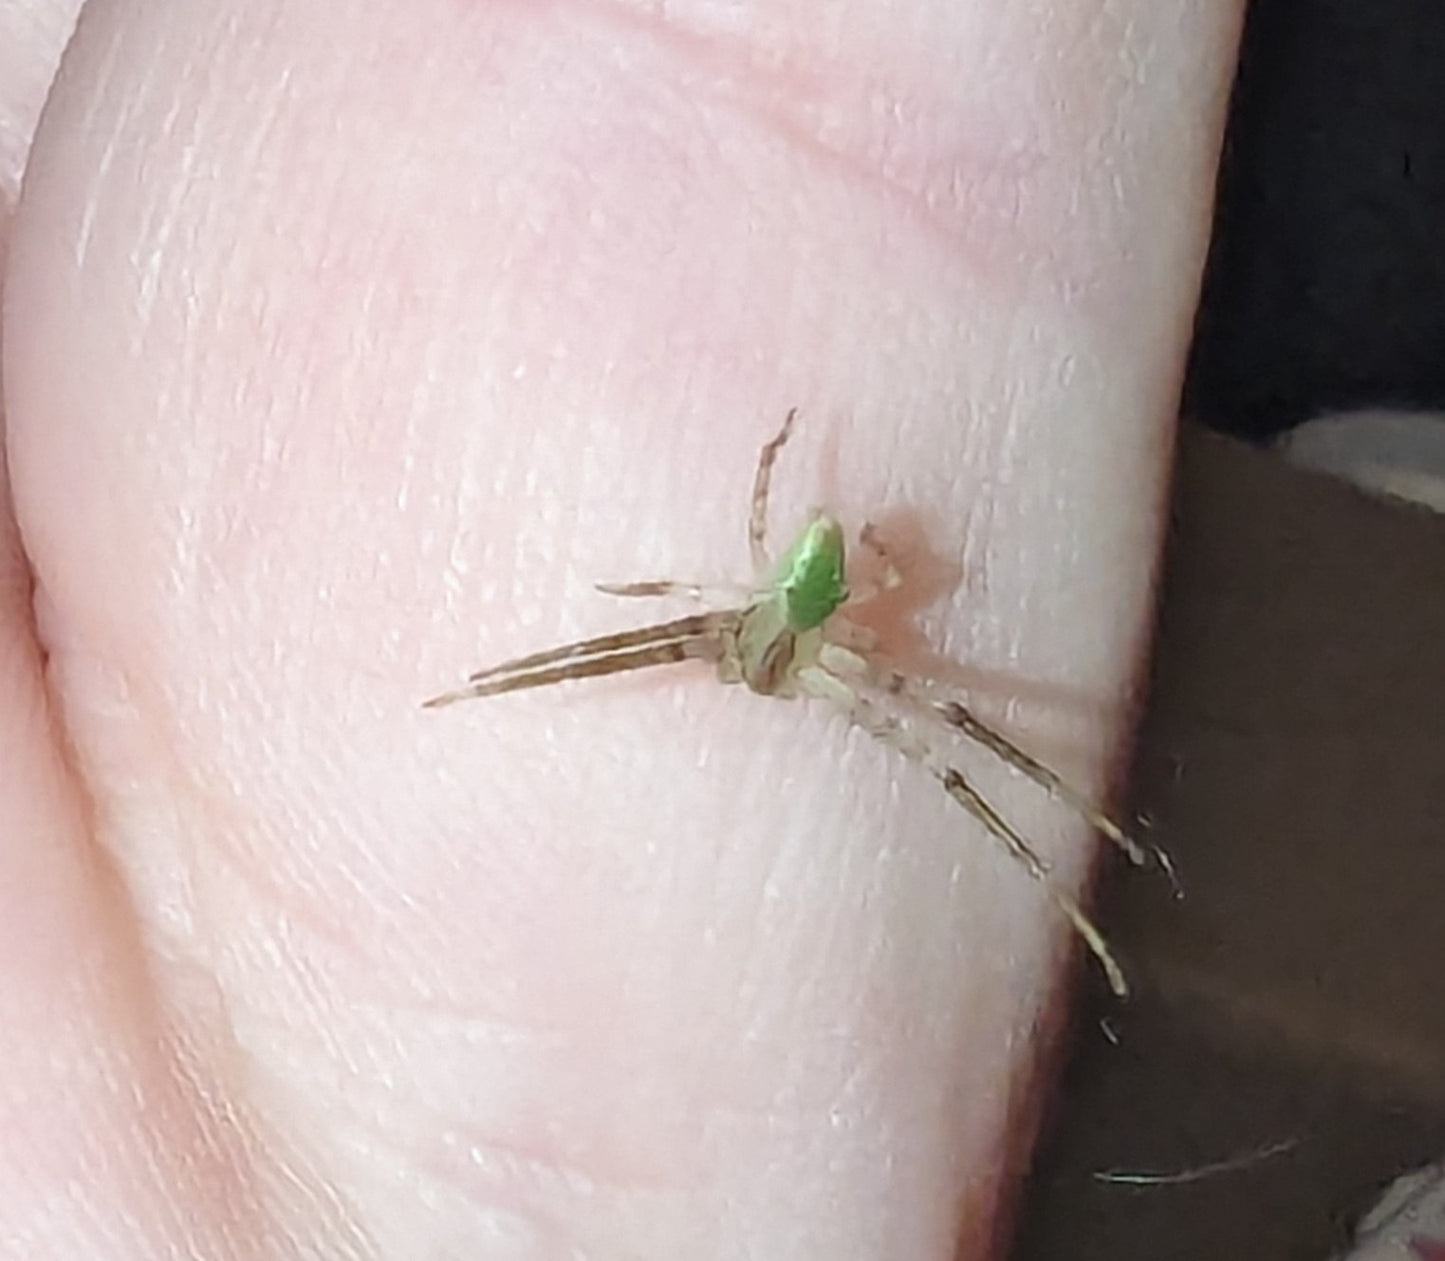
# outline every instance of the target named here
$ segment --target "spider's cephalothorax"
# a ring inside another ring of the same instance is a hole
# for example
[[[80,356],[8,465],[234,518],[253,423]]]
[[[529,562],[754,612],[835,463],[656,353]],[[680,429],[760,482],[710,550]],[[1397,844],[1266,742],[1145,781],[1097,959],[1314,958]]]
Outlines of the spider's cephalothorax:
[[[825,623],[848,599],[844,578],[845,548],[841,527],[831,517],[816,515],[783,558],[774,577],[739,614],[728,647],[719,663],[719,676],[726,682],[740,681],[762,696],[796,696],[800,670],[817,665],[824,640]]]

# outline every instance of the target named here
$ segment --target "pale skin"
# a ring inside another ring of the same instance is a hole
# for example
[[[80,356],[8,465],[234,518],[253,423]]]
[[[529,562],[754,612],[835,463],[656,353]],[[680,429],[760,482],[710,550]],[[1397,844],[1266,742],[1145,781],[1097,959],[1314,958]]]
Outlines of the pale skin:
[[[1138,864],[1144,863],[1144,849],[1084,793],[975,714],[964,700],[940,695],[929,679],[913,677],[882,657],[877,636],[848,616],[875,592],[849,591],[842,527],[830,516],[816,512],[779,560],[770,558],[766,537],[772,469],[796,422],[796,408],[760,451],[748,513],[750,551],[756,577],[734,606],[546,649],[473,672],[466,685],[423,702],[426,708],[689,661],[711,662],[722,683],[740,683],[759,696],[788,699],[804,696],[833,704],[847,721],[905,759],[928,769],[953,799],[1045,889],[1101,965],[1116,996],[1129,992],[1124,974],[1098,927],[1070,894],[1051,881],[1050,865],[953,762],[945,733],[960,733],[1070,806]],[[664,579],[597,584],[606,593],[627,597],[709,598],[710,586]],[[884,552],[885,589],[901,586],[904,580]],[[871,524],[859,536],[865,546],[877,536]]]
[[[775,530],[823,502],[849,523],[891,506],[917,513],[964,574],[931,612],[930,634],[977,670],[1017,735],[1095,796],[1110,778],[1143,654],[1179,363],[1187,339],[1237,15],[1222,5],[951,5],[823,17],[800,6],[678,11],[430,5],[181,4],[94,5],[52,95],[8,246],[4,332],[7,447],[0,715],[0,1242],[49,1257],[983,1257],[996,1247],[1077,968],[1058,911],[929,779],[819,705],[769,703],[690,664],[528,692],[439,716],[415,703],[461,668],[615,628],[618,607],[585,589],[593,579],[747,573],[740,488],[788,405],[805,407],[772,499]],[[1091,829],[1006,770],[988,788],[1077,896],[1091,859]],[[9,99],[6,123],[28,132],[36,101]],[[36,35],[36,66],[60,56]]]

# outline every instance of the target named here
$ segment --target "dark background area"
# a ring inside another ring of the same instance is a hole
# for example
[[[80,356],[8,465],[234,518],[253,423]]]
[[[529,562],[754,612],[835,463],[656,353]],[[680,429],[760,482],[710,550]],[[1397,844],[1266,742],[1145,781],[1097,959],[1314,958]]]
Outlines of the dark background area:
[[[1375,497],[1219,435],[1263,442],[1321,413],[1368,407],[1445,411],[1445,0],[1255,0],[1250,8],[1221,172],[1216,223],[1184,396],[1183,425],[1156,647],[1128,799],[1175,861],[1189,896],[1175,903],[1154,882],[1115,864],[1101,887],[1100,916],[1136,987],[1129,1003],[1115,1003],[1098,983],[1076,1013],[1072,1055],[1052,1101],[1010,1254],[1020,1261],[1320,1261],[1345,1254],[1362,1215],[1397,1176],[1445,1156],[1445,1008],[1439,979],[1445,952],[1445,582],[1445,517]],[[1115,1170],[1189,1176],[1154,1186],[1109,1184],[1098,1175]],[[1191,1172],[1262,1150],[1274,1154],[1196,1179]]]
[[[1011,1255],[1018,1261],[1313,1261],[1344,1256],[1360,1218],[1398,1176],[1445,1157],[1445,913],[1445,653],[1445,517],[1377,497],[1194,425],[1182,426],[1172,522],[1146,714],[1137,741],[1124,817],[1149,819],[1146,837],[1168,849],[1186,895],[1176,901],[1158,874],[1105,860],[1099,914],[1135,990],[1122,1004],[1079,962],[1088,1000],[1076,1007],[1070,1060],[1051,1101]],[[1110,1169],[1166,1179],[1151,1186],[1100,1180]]]
[[[1322,412],[1374,405],[1445,410],[1445,0],[1254,0],[1249,7],[1219,183],[1214,235],[1183,400],[1183,415],[1240,438],[1262,440]]]

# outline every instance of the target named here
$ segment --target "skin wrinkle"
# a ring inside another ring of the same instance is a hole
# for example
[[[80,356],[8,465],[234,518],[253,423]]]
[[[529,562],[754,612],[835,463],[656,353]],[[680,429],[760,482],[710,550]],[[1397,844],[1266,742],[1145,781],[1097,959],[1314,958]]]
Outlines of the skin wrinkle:
[[[812,158],[818,169],[838,173],[852,186],[871,190],[892,216],[936,236],[940,252],[956,258],[961,251],[973,267],[987,267],[991,259],[979,249],[979,240],[1004,232],[1015,237],[1022,225],[1020,187],[1042,166],[1043,150],[1033,145],[1014,150],[983,141],[984,128],[942,155],[935,141],[922,138],[945,130],[940,120],[952,114],[956,102],[909,106],[891,86],[859,87],[858,77],[833,77],[835,88],[821,72],[809,73],[799,58],[768,63],[746,54],[755,45],[746,35],[701,33],[670,22],[643,21],[633,5],[588,5],[668,50],[671,61],[714,72],[710,78],[688,77],[679,103],[696,111],[699,92],[784,142],[790,152]],[[741,63],[749,68],[745,86],[734,68]],[[849,119],[846,125],[828,126],[828,118]],[[979,196],[982,189],[995,189],[993,196]]]
[[[54,74],[80,5],[79,0],[0,0],[0,238],[7,231],[9,216],[16,204],[30,145]],[[0,241],[0,259],[5,251]]]
[[[272,1221],[277,1215],[264,1209],[265,1198],[250,1160],[260,1153],[273,1160],[278,1148],[274,1138],[263,1147],[241,1137],[246,1131],[235,1126],[236,1108],[232,1103],[213,1109],[209,1101],[241,1097],[248,1073],[232,1072],[219,1084],[209,1085],[184,1067],[201,1061],[168,1036],[142,1053],[153,1077],[153,1087],[139,1086],[136,1102],[150,1182],[159,1187],[205,1189],[205,1195],[180,1196],[172,1207],[172,1232],[194,1241],[196,1255],[240,1258],[264,1254],[196,1231],[190,1211],[182,1203],[214,1204],[216,1188],[236,1183],[235,1206],[223,1220],[239,1222]],[[100,863],[111,891],[103,900],[112,940],[127,936],[135,947],[128,955],[136,967],[135,984],[118,987],[140,1005],[134,1028],[165,1028],[174,1012],[195,1007],[176,989],[174,941],[156,941],[153,921],[128,911],[135,903],[133,891],[105,848],[89,848],[90,861]],[[209,1022],[207,1042],[238,1045],[228,1023]],[[176,1133],[195,1122],[194,1148],[174,1152]],[[108,954],[106,989],[117,989],[117,959]],[[86,835],[99,836],[113,831],[100,825],[93,810]],[[318,1204],[327,1197],[322,1183],[307,1193]],[[353,1228],[333,1215],[334,1232],[351,1233]],[[225,951],[213,943],[208,953],[218,962]],[[190,864],[192,870],[207,870],[210,861]],[[206,924],[204,908],[190,918]],[[227,1056],[234,1070],[246,1061]],[[164,1102],[178,1098],[187,1101],[167,1107]],[[190,836],[198,829],[182,828],[180,834]],[[142,1082],[148,1074],[142,1068],[137,1075]],[[73,783],[82,782],[72,767]],[[225,1012],[228,1006],[223,1000],[217,1010]],[[232,870],[244,873],[245,863]]]
[[[116,77],[123,50],[123,35],[118,29],[105,41],[94,75],[89,107],[78,122],[87,134],[105,137],[88,178],[86,191],[80,202],[80,218],[71,251],[70,268],[73,274],[82,274],[89,265],[97,216],[106,203],[104,196],[121,142],[138,108],[139,94],[126,94],[110,111],[102,108],[102,102],[114,102],[116,94],[108,89]],[[82,23],[77,29],[77,38],[82,30],[93,29]]]
[[[173,1013],[188,1005],[176,1003],[173,987],[157,980],[171,970],[164,956],[147,956],[138,931],[144,920],[125,911],[130,899],[118,892],[103,902],[112,925],[111,941],[123,934],[133,940],[134,985],[119,988],[132,996],[133,1060],[121,1058],[121,1071],[113,1075],[115,1088],[122,1091],[130,1078],[145,1164],[152,1188],[205,1189],[205,1195],[182,1194],[173,1201],[155,1200],[156,1205],[170,1208],[175,1233],[197,1241],[200,1252],[220,1257],[249,1256],[249,1248],[227,1247],[196,1221],[196,1205],[216,1203],[216,1189],[228,1188],[224,1199],[232,1205],[221,1223],[265,1220],[256,1169],[242,1153],[257,1146],[248,1141],[249,1126],[237,1126],[241,1080],[234,1074],[217,1079],[204,1068],[207,1058],[215,1065],[214,1047],[221,1042],[235,1044],[228,1024],[213,1021],[205,1026],[205,1045],[213,1051],[209,1057],[198,1052],[202,1042],[173,1025]],[[116,960],[107,955],[103,983],[107,992],[116,989]],[[108,859],[103,859],[118,890],[119,871]],[[190,1141],[178,1147],[176,1137],[189,1131]],[[125,1177],[134,1177],[135,1168],[126,1168]],[[89,852],[96,857],[104,853],[97,847]],[[222,1012],[225,998],[216,990]]]
[[[685,27],[673,16],[658,22],[655,5],[644,19],[635,5],[615,4],[594,9],[671,49],[679,62],[715,71],[704,83],[688,78],[686,104],[692,109],[700,91],[785,141],[791,151],[815,157],[820,170],[834,170],[857,188],[872,189],[892,220],[912,224],[935,239],[941,256],[967,259],[971,277],[1010,290],[1017,281],[1018,256],[1050,260],[1040,280],[1075,303],[1104,284],[1097,247],[1128,197],[1123,175],[1116,167],[1101,177],[1100,155],[1108,158],[1115,125],[1079,117],[1077,93],[1064,99],[1084,53],[1056,54],[1056,65],[1037,65],[1021,89],[1014,68],[1003,70],[1010,38],[1002,33],[988,45],[1005,59],[991,72],[987,53],[967,75],[971,90],[962,110],[974,113],[975,123],[966,133],[960,129],[957,78],[909,100],[887,80],[871,79],[862,69],[837,71],[844,53],[832,60],[834,88],[800,56],[751,57],[755,35]],[[1108,5],[1091,5],[1073,29],[1045,48],[1116,48]],[[1070,161],[1077,174],[1064,182],[1072,191],[1073,203],[1061,214],[1046,192],[1060,161]],[[1133,98],[1139,76],[1098,74],[1118,95],[1107,99],[1116,113]],[[1035,91],[1051,102],[1004,112],[998,100]],[[1056,134],[1018,135],[1019,119],[1054,119]],[[1075,164],[1068,156],[1077,136],[1087,138],[1094,151]],[[1097,184],[1109,193],[1104,198],[1079,196]],[[740,87],[739,64],[747,66],[751,90]],[[980,90],[979,82],[1006,86],[1005,92]],[[876,48],[868,48],[869,65],[876,64]]]
[[[415,1176],[455,1191],[481,1217],[501,1211],[536,1226],[546,1221],[558,1247],[564,1234],[553,1206],[571,1197],[592,1198],[605,1191],[636,1205],[636,1211],[646,1214],[658,1195],[684,1192],[692,1172],[684,1162],[638,1165],[597,1164],[596,1143],[586,1143],[561,1152],[554,1140],[528,1141],[525,1112],[514,1118],[503,1116],[472,1124],[449,1121],[445,1101],[438,1096],[433,1128],[403,1105],[399,1116],[393,1095],[384,1091],[375,1101],[382,1106],[374,1111],[368,1101],[351,1095],[353,1118],[358,1133],[365,1133],[367,1150],[390,1152],[397,1170],[415,1170]],[[557,1035],[550,1040],[554,1050],[565,1050],[565,1039]],[[529,1094],[528,1111],[541,1103]]]

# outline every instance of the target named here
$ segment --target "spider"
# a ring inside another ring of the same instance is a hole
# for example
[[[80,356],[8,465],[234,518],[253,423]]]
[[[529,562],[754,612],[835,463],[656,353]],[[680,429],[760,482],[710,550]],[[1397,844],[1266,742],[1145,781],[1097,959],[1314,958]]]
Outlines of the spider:
[[[464,686],[423,702],[428,707],[692,660],[710,663],[723,683],[741,683],[758,695],[786,699],[810,697],[832,704],[852,724],[909,761],[919,765],[1037,881],[1097,959],[1113,991],[1122,998],[1128,991],[1124,974],[1099,929],[1072,896],[1052,879],[1050,864],[950,760],[947,736],[961,735],[1065,803],[1139,865],[1146,861],[1142,847],[1083,793],[982,719],[962,699],[939,696],[931,680],[905,674],[876,653],[873,633],[847,619],[846,605],[856,600],[845,583],[845,536],[836,518],[816,511],[778,562],[770,564],[766,540],[769,493],[775,461],[791,436],[798,409],[790,410],[778,432],[761,448],[753,481],[748,527],[750,550],[758,581],[725,607],[536,652],[475,671]],[[705,603],[732,593],[711,585],[650,580],[597,585],[600,591],[622,597],[678,596]],[[871,528],[866,526],[859,542],[887,557]],[[884,585],[898,585],[897,573],[889,565]],[[1161,851],[1154,852],[1167,874],[1170,869]]]

